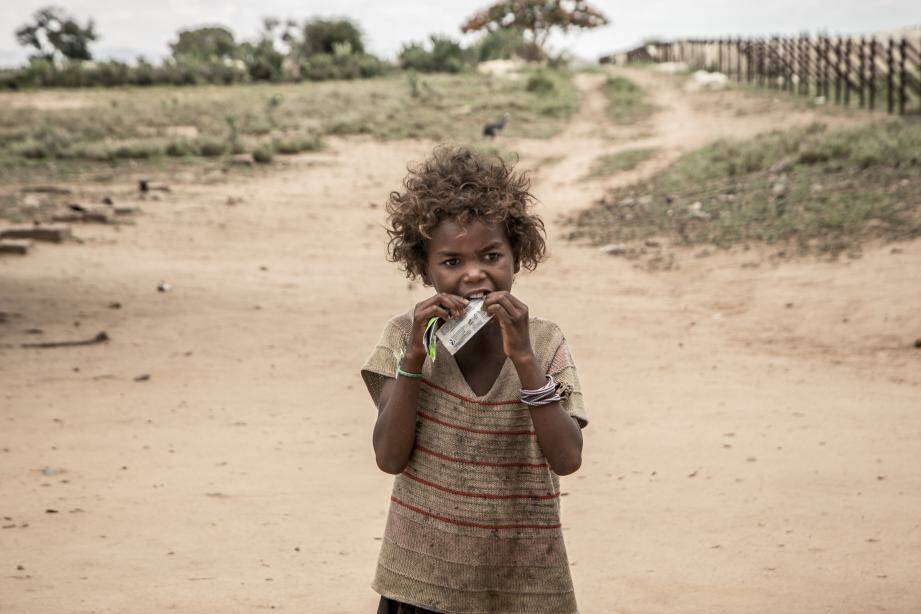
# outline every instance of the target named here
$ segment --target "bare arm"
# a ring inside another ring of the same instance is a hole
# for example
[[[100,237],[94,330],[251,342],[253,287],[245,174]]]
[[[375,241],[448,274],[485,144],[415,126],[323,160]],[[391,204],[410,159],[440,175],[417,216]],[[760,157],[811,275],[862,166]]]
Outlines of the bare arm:
[[[503,335],[503,351],[512,361],[516,368],[522,387],[526,389],[539,389],[547,383],[546,374],[540,369],[531,345],[528,327],[528,309],[526,305],[508,292],[501,291],[488,294],[483,308],[498,319]],[[564,410],[558,401],[545,405],[529,408],[532,420],[541,450],[555,473],[566,476],[580,468],[583,443],[581,430],[576,421]]]
[[[414,445],[418,392],[421,380],[417,378],[399,376],[395,379],[388,378],[384,383],[378,401],[378,415],[373,432],[373,445],[378,466],[385,473],[400,474],[409,462]],[[462,314],[468,301],[460,296],[443,293],[439,293],[417,304],[414,310],[412,331],[400,366],[404,371],[420,374],[426,354],[422,338],[427,323],[434,315],[446,319]]]
[[[576,420],[565,411],[559,402],[529,408],[532,421],[541,449],[554,472],[559,475],[567,475],[575,472],[580,467],[583,444],[581,430]],[[528,389],[536,389],[545,385],[547,381],[546,375],[542,373],[533,354],[513,359],[522,387]]]
[[[418,391],[421,380],[407,377],[398,377],[395,379],[389,378],[384,382],[378,405],[378,415],[373,432],[373,443],[378,467],[386,473],[397,474],[401,473],[408,463],[415,442],[415,427]],[[425,354],[412,356],[408,352],[403,358],[402,369],[412,372],[420,372]]]

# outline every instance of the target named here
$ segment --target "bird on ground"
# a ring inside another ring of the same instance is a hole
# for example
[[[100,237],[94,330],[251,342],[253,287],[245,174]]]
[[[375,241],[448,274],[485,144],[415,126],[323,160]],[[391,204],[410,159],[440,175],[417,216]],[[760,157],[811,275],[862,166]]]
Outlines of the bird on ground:
[[[492,138],[496,137],[505,127],[509,118],[509,113],[504,113],[500,120],[486,124],[483,129],[483,135]]]

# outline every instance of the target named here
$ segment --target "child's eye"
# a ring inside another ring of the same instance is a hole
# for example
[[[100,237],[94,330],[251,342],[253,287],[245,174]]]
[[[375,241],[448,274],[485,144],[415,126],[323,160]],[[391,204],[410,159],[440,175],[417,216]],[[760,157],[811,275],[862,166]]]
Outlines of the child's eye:
[[[446,266],[454,266],[457,264],[458,260],[459,259],[453,258],[444,261],[443,264]]]
[[[494,261],[498,260],[501,256],[501,254],[497,252],[492,252],[487,254],[486,255],[486,259],[489,261]]]

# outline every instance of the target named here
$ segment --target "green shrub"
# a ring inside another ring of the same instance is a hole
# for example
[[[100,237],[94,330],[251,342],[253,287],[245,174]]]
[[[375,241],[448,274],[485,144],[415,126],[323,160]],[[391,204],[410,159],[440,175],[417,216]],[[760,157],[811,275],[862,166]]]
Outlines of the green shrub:
[[[309,57],[301,63],[301,74],[304,78],[315,81],[334,79],[336,76],[336,68],[331,54],[316,54]]]
[[[184,140],[182,141],[173,141],[166,145],[165,152],[168,156],[175,157],[182,157],[196,155],[197,151],[193,143]]]
[[[486,34],[473,46],[472,50],[478,62],[488,61],[498,59],[511,59],[525,44],[522,30],[511,28],[501,28]]]
[[[301,51],[306,57],[319,54],[333,54],[336,46],[347,44],[353,53],[364,53],[363,35],[358,26],[349,19],[334,19],[314,18],[305,22],[303,29],[303,39]]]
[[[542,72],[537,72],[530,76],[526,85],[526,90],[541,95],[548,94],[555,91],[556,87],[552,79]]]
[[[255,162],[263,164],[272,163],[274,156],[274,151],[270,145],[263,145],[253,150],[252,155]]]
[[[227,153],[229,149],[228,145],[226,141],[212,138],[199,139],[198,149],[201,155],[207,157],[214,157],[223,155]]]
[[[121,159],[145,159],[156,156],[162,153],[161,147],[156,142],[142,141],[131,141],[121,143],[114,145],[111,151],[114,158]]]
[[[461,71],[465,64],[474,63],[470,60],[470,56],[461,46],[458,42],[446,36],[432,35],[430,39],[430,49],[422,43],[411,42],[405,45],[399,55],[401,67],[422,72],[438,72],[457,73]]]
[[[318,135],[310,134],[308,135],[298,135],[283,137],[279,139],[275,142],[275,149],[278,153],[287,155],[300,153],[306,151],[315,151],[320,149],[322,145],[321,139]]]

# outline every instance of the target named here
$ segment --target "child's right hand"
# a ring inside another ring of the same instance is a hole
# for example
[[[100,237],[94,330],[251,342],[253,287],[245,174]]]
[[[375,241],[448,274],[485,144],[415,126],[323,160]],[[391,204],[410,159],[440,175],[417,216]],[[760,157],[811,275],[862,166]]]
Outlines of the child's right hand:
[[[420,358],[420,363],[424,359],[426,351],[423,341],[424,332],[430,319],[436,316],[446,320],[459,316],[463,314],[469,301],[461,296],[447,293],[439,293],[415,305],[413,315],[413,322],[410,343],[405,354]]]

